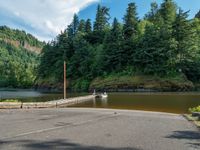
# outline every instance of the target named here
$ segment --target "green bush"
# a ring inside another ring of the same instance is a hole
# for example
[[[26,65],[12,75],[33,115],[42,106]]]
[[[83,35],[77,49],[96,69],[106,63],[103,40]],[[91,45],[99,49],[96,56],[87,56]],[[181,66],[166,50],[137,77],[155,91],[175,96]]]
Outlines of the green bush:
[[[200,104],[199,106],[191,108],[189,108],[189,112],[192,112],[190,113],[195,112],[200,112]]]

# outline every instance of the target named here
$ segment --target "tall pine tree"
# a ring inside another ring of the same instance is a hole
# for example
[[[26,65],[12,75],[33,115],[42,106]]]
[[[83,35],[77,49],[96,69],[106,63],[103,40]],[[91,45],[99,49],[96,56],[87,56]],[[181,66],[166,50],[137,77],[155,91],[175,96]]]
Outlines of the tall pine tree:
[[[122,66],[125,60],[123,60],[122,55],[123,55],[122,46],[122,38],[123,40],[122,33],[122,27],[120,23],[118,22],[116,18],[114,18],[114,19],[111,31],[108,33],[104,42],[104,48],[105,54],[104,63],[105,69],[107,72],[118,71],[122,69]]]
[[[126,15],[124,17],[124,28],[123,26],[124,35],[125,39],[129,39],[130,38],[136,33],[137,29],[136,30],[137,26],[138,20],[137,16],[136,7],[135,3],[132,3],[128,4],[128,9],[127,7]]]
[[[109,8],[106,8],[108,7],[98,5],[97,9],[96,18],[94,24],[94,31],[103,31],[108,23],[108,21],[110,17],[109,12]]]
[[[188,13],[189,12],[183,12],[183,10],[181,9],[179,9],[179,13],[177,14],[175,22],[173,28],[174,28],[173,33],[173,38],[174,36],[177,42],[177,56],[178,64],[180,64],[181,65],[182,63],[186,58],[190,52],[189,51],[190,48],[192,43],[191,42],[193,41],[192,37],[193,33],[191,31],[191,25],[189,21],[188,19],[187,21]]]
[[[137,32],[138,18],[137,16],[136,7],[135,3],[131,3],[129,4],[128,5],[128,9],[127,7],[126,13],[124,17],[123,34],[123,38],[124,38],[122,46],[123,52],[122,59],[126,61],[123,65],[126,66],[132,66],[134,65],[134,61],[135,57],[136,49]]]
[[[93,26],[94,30],[92,35],[91,33],[90,39],[89,37],[90,42],[94,44],[99,43],[97,44],[101,43],[102,45],[106,32],[107,32],[107,28],[109,23],[108,22],[110,18],[109,12],[109,8],[106,8],[108,7],[98,5],[96,14],[96,18],[94,24],[94,28]]]
[[[81,19],[78,27],[78,31],[84,33],[85,32],[85,28],[86,28],[85,25],[86,27],[86,23],[85,20]]]
[[[87,33],[91,33],[92,32],[92,28],[91,21],[90,19],[87,19],[85,25],[85,32]]]

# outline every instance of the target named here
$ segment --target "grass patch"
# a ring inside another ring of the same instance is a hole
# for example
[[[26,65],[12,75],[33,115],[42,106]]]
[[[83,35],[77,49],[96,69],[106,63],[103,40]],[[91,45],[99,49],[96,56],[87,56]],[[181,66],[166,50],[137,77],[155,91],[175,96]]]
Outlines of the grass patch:
[[[21,102],[19,100],[13,99],[6,99],[4,100],[0,100],[0,102]]]

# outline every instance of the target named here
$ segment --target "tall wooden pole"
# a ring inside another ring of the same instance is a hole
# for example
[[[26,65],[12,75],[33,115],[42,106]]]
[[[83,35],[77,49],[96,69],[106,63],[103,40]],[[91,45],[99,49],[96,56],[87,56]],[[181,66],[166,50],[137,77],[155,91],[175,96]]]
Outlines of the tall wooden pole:
[[[66,99],[66,61],[64,61],[64,99]]]

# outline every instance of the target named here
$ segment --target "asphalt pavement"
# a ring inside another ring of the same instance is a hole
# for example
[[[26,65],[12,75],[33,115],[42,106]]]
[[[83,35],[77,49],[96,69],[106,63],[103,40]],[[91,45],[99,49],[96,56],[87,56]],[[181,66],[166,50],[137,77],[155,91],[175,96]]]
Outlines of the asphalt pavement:
[[[58,149],[65,150],[138,150],[200,150],[200,132],[192,123],[187,121],[182,115],[162,113],[138,111],[100,109],[78,108],[59,108],[57,109],[32,109],[4,110],[0,110],[0,150],[54,150]]]

